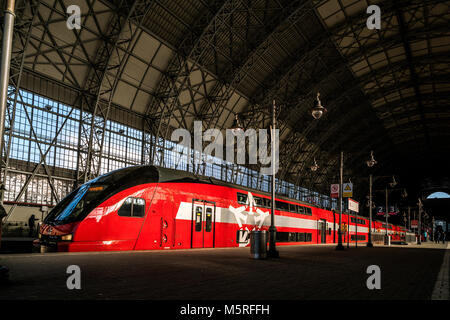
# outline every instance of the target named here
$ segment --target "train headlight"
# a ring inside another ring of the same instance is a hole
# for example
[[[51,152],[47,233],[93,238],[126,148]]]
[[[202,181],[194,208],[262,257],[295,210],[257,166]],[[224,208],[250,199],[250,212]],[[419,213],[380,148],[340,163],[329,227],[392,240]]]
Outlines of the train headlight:
[[[69,234],[61,236],[61,240],[64,241],[71,241],[72,239],[72,234]]]

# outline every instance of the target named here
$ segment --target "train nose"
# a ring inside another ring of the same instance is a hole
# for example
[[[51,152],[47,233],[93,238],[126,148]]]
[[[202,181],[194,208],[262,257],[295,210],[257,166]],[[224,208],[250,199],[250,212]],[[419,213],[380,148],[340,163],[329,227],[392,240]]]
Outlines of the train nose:
[[[60,245],[69,243],[73,240],[74,232],[75,228],[77,224],[70,224],[60,225],[56,226],[47,224],[42,224],[40,228],[39,238],[40,253],[60,251],[57,248],[62,246]]]

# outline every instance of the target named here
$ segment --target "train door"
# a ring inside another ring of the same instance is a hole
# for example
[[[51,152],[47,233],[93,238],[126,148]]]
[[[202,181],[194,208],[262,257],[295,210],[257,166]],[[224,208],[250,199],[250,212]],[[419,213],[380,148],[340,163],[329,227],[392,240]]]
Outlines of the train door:
[[[318,220],[318,243],[326,243],[326,220],[320,219],[322,220]]]
[[[215,231],[215,204],[216,203],[202,200],[193,200],[192,213],[191,248],[211,248],[215,245],[214,241]]]

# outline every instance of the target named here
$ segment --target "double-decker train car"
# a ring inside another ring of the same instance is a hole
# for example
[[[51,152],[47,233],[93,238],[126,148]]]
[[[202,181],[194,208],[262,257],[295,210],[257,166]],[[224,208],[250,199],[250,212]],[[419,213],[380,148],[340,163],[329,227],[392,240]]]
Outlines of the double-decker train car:
[[[40,227],[39,236],[41,251],[85,251],[130,250],[229,247],[247,246],[249,242],[249,232],[253,230],[268,230],[270,223],[270,211],[271,203],[270,194],[209,179],[201,179],[189,173],[152,166],[136,166],[117,170],[96,178],[80,186],[53,208]],[[306,203],[279,196],[276,200],[275,223],[277,229],[276,240],[278,244],[331,243],[338,241],[339,215],[333,211],[322,209]],[[369,222],[367,218],[343,214],[342,219],[343,242],[366,242],[368,238]],[[373,221],[373,230],[382,233],[384,227],[381,222]],[[391,229],[397,226],[388,225]]]

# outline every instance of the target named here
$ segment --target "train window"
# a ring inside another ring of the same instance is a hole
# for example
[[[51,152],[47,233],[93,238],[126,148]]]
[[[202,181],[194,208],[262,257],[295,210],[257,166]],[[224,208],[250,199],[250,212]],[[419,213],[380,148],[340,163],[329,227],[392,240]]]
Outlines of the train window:
[[[145,200],[140,198],[131,198],[131,197],[126,199],[120,208],[119,207],[118,214],[119,216],[130,217],[144,217],[145,215]]]
[[[207,232],[211,232],[212,228],[212,208],[206,208],[206,218],[205,223],[206,221],[205,230]]]
[[[276,235],[276,242],[289,242],[289,232],[277,232]]]
[[[297,212],[296,205],[292,204],[289,204],[289,211],[292,212],[296,213]]]
[[[121,216],[129,217],[132,216],[132,208],[133,198],[127,198],[122,205],[118,211],[118,215]]]
[[[198,206],[197,206],[195,210],[195,231],[197,231],[197,232],[202,230],[202,207]]]
[[[145,200],[140,198],[134,198],[134,200],[132,210],[132,216],[139,217],[144,217],[145,215]]]
[[[263,198],[258,197],[254,197],[254,200],[257,207],[264,207],[264,203]]]
[[[271,208],[272,203],[271,200],[272,199],[266,198],[262,198],[264,199],[264,203],[266,208]]]
[[[296,233],[290,232],[289,235],[289,242],[296,242]]]
[[[305,207],[305,214],[308,215],[312,215],[312,211],[311,208],[307,207]]]
[[[312,233],[305,233],[305,242],[311,242],[312,240]]]
[[[305,208],[301,206],[298,206],[297,208],[297,212],[300,214],[305,214],[304,210]]]
[[[358,223],[356,224],[366,225],[366,221],[364,219],[356,218],[352,217],[351,220],[352,223]]]
[[[247,197],[249,197],[245,194],[241,193],[237,193],[237,202],[241,204],[246,204],[247,202]]]
[[[297,236],[297,242],[311,242],[312,240],[312,234],[310,233],[298,233],[296,234]]]
[[[279,201],[275,201],[275,207],[277,210],[281,210],[281,203]]]
[[[284,202],[278,201],[276,201],[276,209],[279,210],[285,211],[289,211],[289,204]]]
[[[359,241],[365,241],[366,239],[365,235],[351,235],[351,240],[354,241],[357,239]]]

